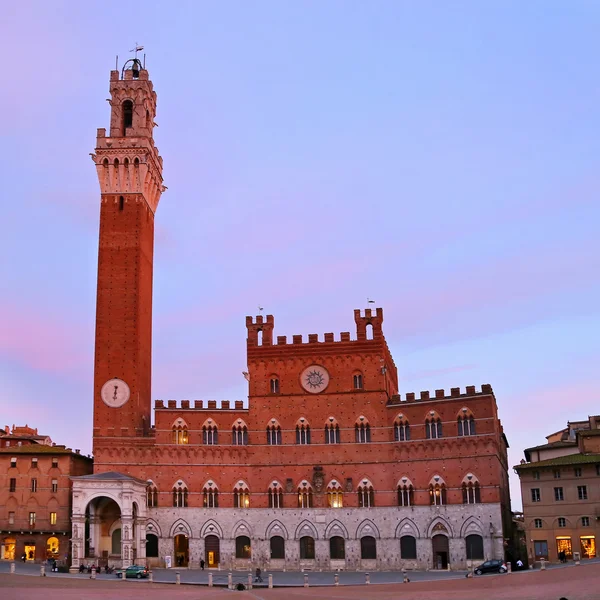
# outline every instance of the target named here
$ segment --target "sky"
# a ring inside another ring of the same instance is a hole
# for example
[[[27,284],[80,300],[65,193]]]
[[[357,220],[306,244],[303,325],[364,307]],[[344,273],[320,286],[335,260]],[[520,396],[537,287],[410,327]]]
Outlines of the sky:
[[[136,43],[144,45],[148,70],[158,95],[156,142],[164,159],[164,192],[156,216],[152,398],[156,399],[247,399],[244,316],[257,314],[259,305],[275,317],[275,335],[353,331],[353,309],[366,307],[369,297],[385,310],[384,332],[398,368],[401,393],[491,383],[510,445],[509,465],[519,464],[525,448],[545,442],[545,436],[600,410],[600,201],[600,80],[598,73],[600,5],[593,1],[411,2],[298,1],[138,3],[85,3],[57,1],[5,3],[0,10],[0,50],[3,56],[3,91],[0,95],[0,155],[2,226],[0,241],[0,425],[30,424],[60,443],[91,453],[93,354],[100,190],[92,160],[96,130],[109,124],[108,85],[117,54],[121,65]],[[521,507],[518,480],[510,468],[514,509]]]

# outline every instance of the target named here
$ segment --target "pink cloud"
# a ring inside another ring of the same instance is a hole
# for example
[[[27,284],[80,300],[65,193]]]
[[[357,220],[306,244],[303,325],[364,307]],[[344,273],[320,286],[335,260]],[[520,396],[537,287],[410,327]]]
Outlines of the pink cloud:
[[[430,378],[440,375],[455,373],[475,369],[477,365],[463,365],[461,366],[454,366],[442,368],[419,370],[407,373],[402,376],[403,382],[414,380]]]

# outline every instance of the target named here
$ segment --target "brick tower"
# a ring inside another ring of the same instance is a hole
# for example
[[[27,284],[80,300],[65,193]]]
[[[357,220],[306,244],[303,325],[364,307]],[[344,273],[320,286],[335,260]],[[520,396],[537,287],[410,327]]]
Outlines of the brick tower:
[[[151,398],[151,355],[154,216],[162,191],[162,160],[154,144],[153,129],[156,110],[156,94],[147,72],[136,58],[128,61],[122,71],[113,70],[110,76],[111,112],[110,131],[108,137],[104,128],[98,129],[96,151],[92,156],[96,166],[101,192],[95,350],[94,393],[94,449],[112,443],[108,438],[146,436],[150,428]]]

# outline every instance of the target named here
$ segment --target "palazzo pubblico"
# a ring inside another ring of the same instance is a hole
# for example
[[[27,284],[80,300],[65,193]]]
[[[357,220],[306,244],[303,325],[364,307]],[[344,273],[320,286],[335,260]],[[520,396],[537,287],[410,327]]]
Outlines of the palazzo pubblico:
[[[430,569],[465,568],[472,561],[504,557],[504,538],[511,525],[507,468],[507,445],[491,385],[399,394],[397,371],[383,333],[383,310],[355,310],[353,332],[274,337],[274,316],[246,317],[248,402],[154,401],[154,426],[151,417],[151,349],[154,219],[162,192],[162,160],[152,138],[157,98],[146,69],[135,59],[110,74],[111,114],[110,129],[98,129],[94,159],[101,191],[94,381],[94,474],[73,477],[72,569],[81,563],[198,566],[203,559],[209,568],[241,568],[349,570]]]

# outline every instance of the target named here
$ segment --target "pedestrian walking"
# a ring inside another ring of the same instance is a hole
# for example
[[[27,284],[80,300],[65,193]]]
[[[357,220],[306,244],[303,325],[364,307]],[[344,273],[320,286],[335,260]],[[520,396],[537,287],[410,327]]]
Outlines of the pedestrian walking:
[[[204,570],[205,568],[205,562],[203,558],[202,560],[201,558],[200,563],[201,570]]]

